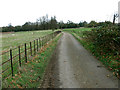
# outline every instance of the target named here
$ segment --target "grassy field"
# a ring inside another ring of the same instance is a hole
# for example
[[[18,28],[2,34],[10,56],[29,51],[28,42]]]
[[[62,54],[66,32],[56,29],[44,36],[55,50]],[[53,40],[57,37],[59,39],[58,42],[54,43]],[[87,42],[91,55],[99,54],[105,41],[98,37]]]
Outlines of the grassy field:
[[[54,32],[51,30],[45,30],[43,31],[34,31],[24,32],[8,33],[4,33],[2,36],[2,40],[3,38],[2,42],[3,46],[2,45],[3,50],[9,50],[11,48],[16,47],[22,44],[27,43],[26,45],[27,49],[27,58],[29,59],[31,58],[30,49],[28,49],[30,46],[28,42],[32,41],[40,37],[46,36],[46,35]],[[0,61],[0,65],[2,63],[4,63],[3,65],[2,66],[2,70],[5,71],[3,75],[1,76],[4,78],[8,76],[8,74],[9,76],[11,72],[10,55],[10,51],[7,51],[9,52],[2,54],[4,55],[0,55],[0,56],[2,59],[2,61]],[[18,48],[14,49],[12,51],[12,56],[15,57],[12,62],[13,62],[14,66],[13,64],[13,70],[15,74],[18,70],[17,69],[19,66],[19,61],[18,63],[19,57],[20,56],[16,54],[19,54],[19,52]],[[24,54],[25,49],[24,45],[20,47],[20,49],[21,47],[20,52],[24,52],[21,55],[21,63],[25,63],[25,52]],[[34,53],[34,42],[31,43],[32,47],[32,56]],[[42,43],[43,45],[46,40],[43,40],[43,41],[38,43],[39,47],[40,50],[41,44]],[[37,50],[37,44],[35,40],[35,47]],[[4,62],[6,62],[5,64]],[[0,68],[1,70],[1,66]],[[36,50],[35,51],[36,53]]]
[[[76,34],[77,35],[80,37],[83,37],[81,38],[85,37],[83,33],[83,32],[87,31],[91,31],[93,29],[91,28],[74,28],[70,29],[63,29],[63,31],[65,31]]]
[[[2,51],[7,50],[10,48],[12,48],[20,45],[31,41],[38,38],[39,37],[45,36],[46,35],[52,33],[52,30],[45,30],[41,31],[33,31],[19,32],[7,33],[3,33],[1,38],[0,36],[1,39],[2,37]]]
[[[52,42],[50,42],[44,46],[42,50],[37,53],[32,59],[32,60],[25,64],[20,68],[19,67],[19,72],[15,74],[16,75],[12,78],[9,78],[2,82],[2,87],[5,88],[38,88],[40,85],[40,83],[43,77],[45,70],[46,67],[49,62],[51,56],[56,46],[57,42],[61,36],[61,33],[58,37],[54,38]]]
[[[69,29],[65,30],[67,29],[63,30],[63,31],[67,31],[71,33],[85,48],[95,56],[95,58],[96,58],[102,62],[109,70],[113,72],[113,75],[115,75],[119,78],[120,78],[119,73],[120,64],[119,59],[120,61],[120,56],[118,55],[114,55],[114,53],[110,52],[105,52],[104,50],[100,50],[99,51],[99,46],[95,46],[93,41],[89,40],[90,39],[85,37],[87,37],[86,33],[90,34],[88,33],[92,31],[91,30],[90,28],[82,28],[84,29],[80,28],[82,29]],[[100,51],[101,51],[103,52],[101,53]]]

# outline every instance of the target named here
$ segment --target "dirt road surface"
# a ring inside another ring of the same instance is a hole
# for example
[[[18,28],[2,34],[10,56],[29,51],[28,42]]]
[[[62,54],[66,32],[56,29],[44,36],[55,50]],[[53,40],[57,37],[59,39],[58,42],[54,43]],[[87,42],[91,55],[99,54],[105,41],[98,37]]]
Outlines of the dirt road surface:
[[[118,79],[114,76],[113,76],[112,72],[108,71],[101,62],[96,59],[81,45],[80,44],[71,34],[67,33],[63,33],[63,35],[59,41],[57,47],[55,51],[47,68],[45,76],[42,84],[41,85],[42,88],[118,88]]]

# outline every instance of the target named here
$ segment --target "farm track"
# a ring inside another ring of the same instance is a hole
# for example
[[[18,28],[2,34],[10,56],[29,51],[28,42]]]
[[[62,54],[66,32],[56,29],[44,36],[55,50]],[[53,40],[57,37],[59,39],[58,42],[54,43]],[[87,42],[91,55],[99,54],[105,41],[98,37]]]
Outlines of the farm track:
[[[71,34],[67,33],[63,33],[63,35],[59,41],[55,51],[47,68],[46,73],[44,77],[44,79],[41,85],[42,88],[118,88],[118,79],[114,76],[113,76],[112,72],[108,71],[101,62],[96,59],[81,45],[80,44]]]

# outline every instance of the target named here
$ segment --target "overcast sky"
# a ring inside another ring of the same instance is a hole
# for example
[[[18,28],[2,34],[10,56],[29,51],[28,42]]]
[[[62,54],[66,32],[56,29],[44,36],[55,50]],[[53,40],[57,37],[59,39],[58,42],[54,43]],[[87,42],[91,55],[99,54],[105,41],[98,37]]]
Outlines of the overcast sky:
[[[6,26],[10,23],[12,23],[12,25],[23,25],[26,21],[35,22],[39,17],[44,16],[47,14],[48,14],[49,18],[55,15],[58,21],[63,20],[64,22],[68,22],[66,21],[70,20],[74,22],[78,23],[85,20],[88,22],[92,20],[94,20],[98,22],[100,21],[111,20],[112,22],[112,15],[118,11],[118,1],[120,1],[120,0],[0,0],[0,12],[1,10],[0,17],[0,27],[2,26]]]

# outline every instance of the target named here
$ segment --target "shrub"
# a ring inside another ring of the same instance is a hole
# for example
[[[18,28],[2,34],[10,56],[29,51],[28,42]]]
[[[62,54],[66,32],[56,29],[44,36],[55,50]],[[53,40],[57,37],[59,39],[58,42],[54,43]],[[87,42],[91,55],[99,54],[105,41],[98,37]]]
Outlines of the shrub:
[[[96,45],[100,47],[98,48],[105,50],[107,52],[114,52],[116,54],[120,54],[120,46],[119,48],[120,42],[120,31],[118,26],[112,26],[114,25],[110,26],[104,26],[97,28],[99,27],[92,29],[92,32],[86,33],[84,34],[87,34],[87,38],[91,39],[94,43],[94,45]]]

